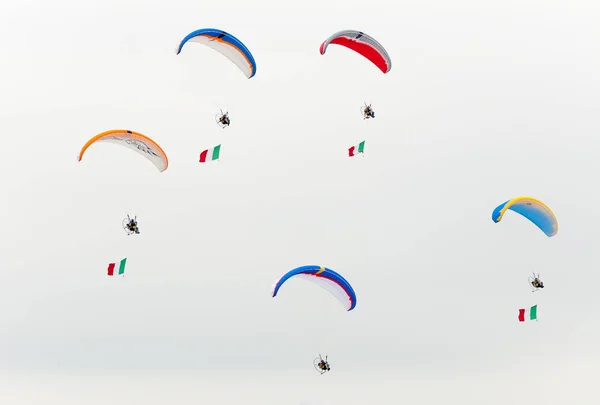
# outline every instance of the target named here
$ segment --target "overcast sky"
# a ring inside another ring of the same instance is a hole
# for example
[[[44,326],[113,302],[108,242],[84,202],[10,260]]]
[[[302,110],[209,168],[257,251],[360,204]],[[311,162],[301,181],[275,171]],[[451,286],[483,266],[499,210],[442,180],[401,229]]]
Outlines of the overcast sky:
[[[366,404],[555,405],[600,403],[596,385],[600,369],[600,301],[597,297],[600,146],[600,6],[596,0],[520,0],[308,1],[304,2],[152,0],[6,0],[0,3],[0,127],[3,140],[0,265],[0,396],[2,405],[143,404],[361,405]],[[272,283],[288,270],[306,264],[324,265],[345,275],[358,294],[357,308],[349,313],[325,290],[301,280],[291,280],[271,299]],[[206,27],[220,28],[243,40],[257,61],[257,75],[249,81],[231,62],[210,48],[190,42],[177,57],[176,46],[189,32]],[[142,156],[114,144],[94,145],[78,163],[79,148],[96,133],[120,128],[138,131],[156,140],[169,156],[170,167],[162,174]],[[331,34],[342,29],[360,29],[377,39],[389,52],[394,66],[386,76],[363,57],[333,44],[322,57],[318,47]],[[498,225],[490,217],[496,205],[519,195],[532,195],[550,206],[559,220],[559,233],[551,239],[520,215],[509,211]],[[220,162],[199,165],[198,152],[222,143]],[[126,236],[120,224],[127,213],[138,216],[141,235]],[[106,266],[127,256],[126,277],[106,277]],[[532,271],[540,272],[547,288],[533,295],[525,283]],[[332,370],[321,377],[311,364],[318,353],[328,354]],[[538,304],[538,322],[517,322],[518,309]],[[213,120],[219,109],[230,111],[231,126],[222,131]],[[365,158],[348,159],[347,148],[366,139]],[[358,109],[365,100],[375,108],[376,120],[363,121]]]

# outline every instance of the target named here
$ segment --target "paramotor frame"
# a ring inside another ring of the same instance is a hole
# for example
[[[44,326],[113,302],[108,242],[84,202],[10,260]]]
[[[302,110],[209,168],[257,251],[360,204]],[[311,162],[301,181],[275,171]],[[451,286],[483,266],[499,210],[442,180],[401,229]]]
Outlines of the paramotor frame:
[[[215,115],[215,120],[218,125],[223,129],[224,129],[230,125],[230,119],[228,115],[228,112],[223,113],[222,109],[220,112]]]
[[[330,370],[329,364],[327,361],[327,355],[325,359],[322,358],[320,354],[319,353],[319,357],[315,358],[313,361],[313,365],[315,368],[321,375],[325,373]]]
[[[136,223],[135,229],[131,229],[130,225],[131,221],[131,219],[129,215],[127,215],[127,217],[123,219],[122,224],[123,228],[128,235],[131,235],[135,233],[139,233],[139,231],[137,228],[137,217],[133,218]]]
[[[528,279],[528,284],[529,286],[532,290],[532,292],[537,292],[540,288],[544,288],[543,282],[541,281],[539,277],[539,272],[537,275],[533,272],[533,276],[529,276]]]
[[[375,118],[375,116],[374,112],[371,107],[371,104],[367,105],[365,101],[365,103],[362,107],[361,105],[361,113],[363,117],[363,119],[368,119]],[[370,113],[367,113],[367,109],[370,109]]]

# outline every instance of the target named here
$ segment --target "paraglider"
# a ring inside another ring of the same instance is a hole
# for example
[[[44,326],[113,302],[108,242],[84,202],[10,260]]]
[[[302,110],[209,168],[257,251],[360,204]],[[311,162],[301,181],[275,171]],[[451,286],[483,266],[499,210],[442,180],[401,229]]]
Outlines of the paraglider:
[[[245,45],[238,39],[232,35],[224,31],[212,28],[203,28],[195,31],[187,35],[180,43],[177,50],[177,55],[179,55],[184,45],[188,42],[196,42],[207,46],[219,52],[237,66],[244,74],[248,79],[252,78],[256,73],[256,63],[254,57]]]
[[[285,274],[276,282],[271,297],[275,297],[283,284],[290,278],[299,278],[304,279],[320,286],[329,292],[345,307],[348,312],[355,308],[357,301],[356,295],[351,285],[346,279],[336,272],[323,266],[311,265],[299,267],[290,271]]]
[[[354,30],[344,30],[335,33],[325,40],[320,47],[320,52],[323,56],[330,44],[335,44],[343,46],[356,52],[370,61],[380,69],[385,74],[391,70],[392,64],[391,59],[384,47],[373,38],[362,32]]]
[[[102,142],[112,143],[120,145],[137,152],[153,163],[160,172],[165,171],[168,167],[168,159],[162,148],[153,140],[146,136],[136,132],[128,130],[111,130],[99,134],[91,138],[82,148],[78,157],[78,161],[82,160],[84,154],[89,147],[97,143]]]
[[[558,225],[556,217],[549,207],[542,202],[531,197],[521,196],[523,197],[516,197],[501,204],[495,208],[492,214],[492,220],[496,223],[501,221],[505,212],[509,209],[522,215],[533,223],[549,237],[556,236],[558,229]]]
[[[365,119],[375,118],[375,114],[370,104],[368,105],[367,106],[365,102],[365,105],[361,107],[361,112],[363,116],[364,120]]]
[[[544,287],[543,281],[541,281],[538,274],[533,273],[533,276],[529,276],[528,281],[529,284],[532,289],[532,292],[536,292],[539,289]]]
[[[137,221],[137,216],[132,219],[128,214],[127,217],[123,219],[122,223],[124,229],[128,235],[135,234],[140,234],[139,229]]]
[[[323,374],[329,371],[330,371],[330,365],[327,359],[327,354],[324,360],[319,353],[319,357],[318,357],[313,360],[313,364],[316,370],[321,374]]]
[[[217,123],[220,127],[224,129],[230,125],[230,119],[228,115],[228,112],[223,113],[222,109],[215,117]]]

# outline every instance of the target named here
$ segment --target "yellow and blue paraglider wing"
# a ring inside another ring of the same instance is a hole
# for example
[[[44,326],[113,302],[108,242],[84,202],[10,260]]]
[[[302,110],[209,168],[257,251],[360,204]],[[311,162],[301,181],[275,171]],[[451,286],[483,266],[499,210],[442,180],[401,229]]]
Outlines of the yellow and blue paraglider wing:
[[[507,201],[495,208],[492,214],[492,218],[495,223],[497,223],[501,221],[504,214],[509,209],[520,214],[529,220],[545,233],[549,237],[556,235],[558,228],[558,223],[556,217],[549,207],[539,200],[529,197],[518,197]]]
[[[99,142],[115,143],[128,148],[137,152],[152,162],[157,168],[161,172],[165,171],[168,167],[168,159],[166,154],[160,146],[153,140],[146,136],[136,132],[128,130],[110,130],[97,135],[91,138],[82,148],[79,155],[78,160],[81,161],[86,150],[92,145]]]
[[[290,278],[299,278],[304,279],[322,287],[334,296],[349,311],[354,309],[357,301],[355,292],[350,284],[346,279],[336,272],[323,266],[311,265],[307,265],[292,270],[285,274],[276,282],[272,293],[272,297],[276,296],[281,286]]]

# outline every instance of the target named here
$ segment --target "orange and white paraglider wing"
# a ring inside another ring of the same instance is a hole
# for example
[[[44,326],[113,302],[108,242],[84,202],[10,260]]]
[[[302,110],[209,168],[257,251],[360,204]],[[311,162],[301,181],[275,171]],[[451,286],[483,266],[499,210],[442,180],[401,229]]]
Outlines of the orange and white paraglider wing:
[[[86,150],[92,145],[99,142],[104,142],[118,144],[128,148],[137,152],[152,162],[157,168],[161,172],[165,171],[168,167],[168,159],[166,154],[158,144],[147,136],[128,130],[110,130],[97,135],[90,139],[82,148],[79,155],[78,160],[81,161]]]

